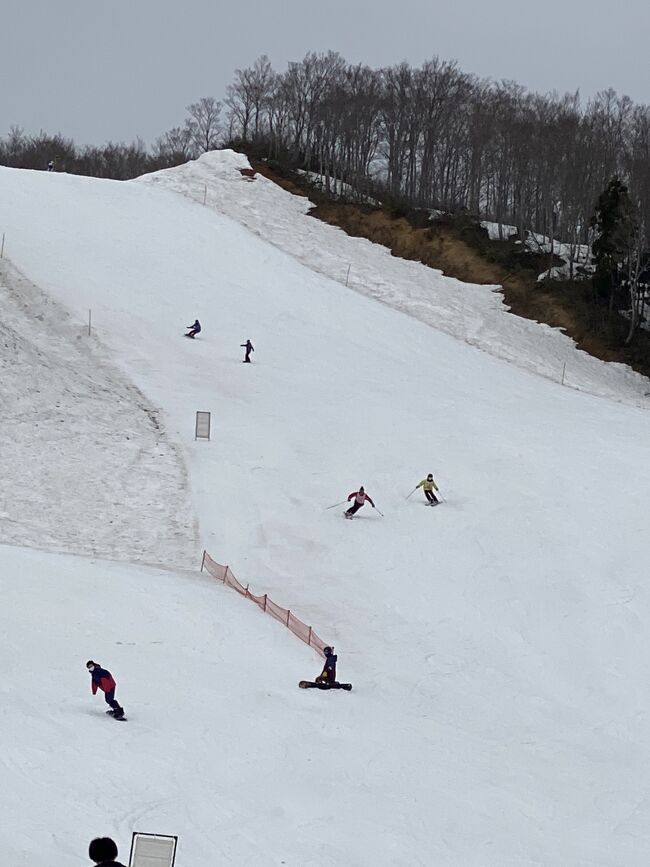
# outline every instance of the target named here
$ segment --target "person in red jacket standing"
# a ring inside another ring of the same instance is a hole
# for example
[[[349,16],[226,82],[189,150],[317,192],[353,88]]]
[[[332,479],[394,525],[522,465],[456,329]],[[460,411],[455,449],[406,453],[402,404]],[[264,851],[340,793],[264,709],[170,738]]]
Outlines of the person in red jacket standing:
[[[105,695],[105,700],[112,710],[112,714],[116,719],[120,719],[124,717],[124,710],[115,699],[116,682],[109,671],[103,668],[97,663],[90,659],[86,664],[86,666],[91,675],[91,688],[94,696],[99,688]]]
[[[370,496],[366,494],[363,486],[360,486],[359,490],[350,494],[347,498],[348,502],[354,498],[354,503],[344,513],[346,517],[350,518],[368,501],[374,509],[375,505]]]

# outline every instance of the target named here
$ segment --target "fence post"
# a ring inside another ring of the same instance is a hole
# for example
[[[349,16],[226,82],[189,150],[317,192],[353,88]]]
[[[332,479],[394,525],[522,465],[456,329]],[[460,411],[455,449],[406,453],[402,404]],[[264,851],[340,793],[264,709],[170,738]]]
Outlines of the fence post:
[[[0,247],[0,259],[3,258],[5,242],[5,234],[3,231],[2,238],[2,239]]]
[[[91,311],[89,308],[88,315],[88,334],[90,337],[91,333]]]
[[[565,360],[563,367],[561,383],[562,387],[564,385],[566,368],[566,362]]]
[[[309,625],[308,641],[308,645],[311,646],[312,631],[312,627],[310,626]]]
[[[249,588],[249,583],[247,583],[245,590],[245,597],[248,598],[250,597]]]
[[[229,570],[229,567],[230,566],[226,565],[224,574],[223,583],[225,584],[227,579]]]
[[[291,614],[290,610],[287,610],[287,614],[286,623],[287,628],[289,627],[290,615]]]
[[[266,612],[267,606],[267,594],[264,594],[264,598],[263,611]]]
[[[204,567],[206,554],[206,550],[204,548],[202,559],[201,568],[200,572],[204,571]]]

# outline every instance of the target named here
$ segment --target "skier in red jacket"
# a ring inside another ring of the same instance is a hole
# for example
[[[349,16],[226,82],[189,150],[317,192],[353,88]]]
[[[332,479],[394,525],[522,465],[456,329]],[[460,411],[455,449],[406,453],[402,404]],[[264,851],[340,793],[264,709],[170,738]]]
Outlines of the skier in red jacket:
[[[91,675],[91,688],[94,696],[99,688],[104,692],[106,703],[111,707],[113,716],[118,719],[124,718],[124,710],[114,698],[116,686],[116,682],[109,671],[103,668],[97,663],[92,660],[88,660],[86,666]]]
[[[360,486],[359,490],[350,494],[347,498],[348,502],[354,498],[354,504],[344,512],[345,516],[350,518],[368,501],[374,509],[375,505],[370,496],[366,494],[363,486]]]

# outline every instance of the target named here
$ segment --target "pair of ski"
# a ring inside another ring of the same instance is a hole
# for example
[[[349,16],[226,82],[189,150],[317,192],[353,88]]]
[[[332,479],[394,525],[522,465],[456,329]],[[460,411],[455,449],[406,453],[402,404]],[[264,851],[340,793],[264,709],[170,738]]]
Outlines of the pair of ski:
[[[348,683],[341,683],[337,682],[333,683],[321,683],[303,680],[299,682],[299,688],[306,689],[314,688],[323,690],[338,689],[342,689],[348,691],[352,690],[352,684]]]

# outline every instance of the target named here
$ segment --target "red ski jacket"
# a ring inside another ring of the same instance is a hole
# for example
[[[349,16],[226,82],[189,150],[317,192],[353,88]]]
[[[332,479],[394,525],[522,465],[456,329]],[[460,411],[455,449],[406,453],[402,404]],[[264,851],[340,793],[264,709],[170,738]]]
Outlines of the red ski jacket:
[[[367,493],[360,494],[357,490],[357,492],[353,492],[346,498],[349,502],[353,497],[357,503],[363,504],[367,501],[374,507],[374,503]]]
[[[116,683],[109,671],[108,671],[97,666],[91,673],[92,680],[91,683],[91,689],[94,696],[97,692],[98,688],[105,692],[108,692],[116,688]]]

